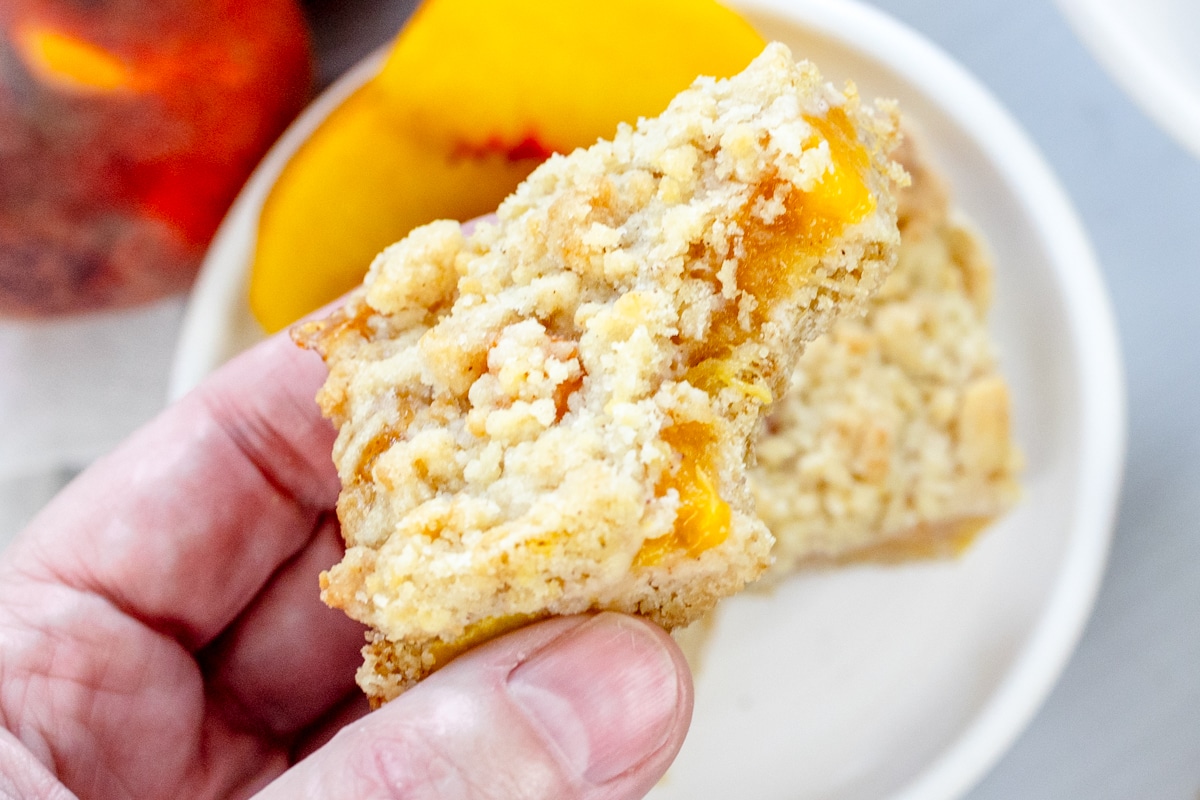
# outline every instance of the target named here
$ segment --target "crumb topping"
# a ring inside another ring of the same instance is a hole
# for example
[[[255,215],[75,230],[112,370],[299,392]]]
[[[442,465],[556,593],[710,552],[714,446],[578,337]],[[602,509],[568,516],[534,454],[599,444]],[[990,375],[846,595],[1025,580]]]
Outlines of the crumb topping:
[[[891,560],[955,552],[966,546],[977,532],[1016,501],[1021,460],[1010,430],[1010,400],[986,322],[991,300],[991,259],[981,237],[951,205],[946,185],[909,140],[897,155],[913,178],[912,186],[899,192],[900,253],[897,265],[861,319],[840,319],[802,354],[788,394],[773,410],[757,448],[758,462],[750,477],[759,512],[777,538],[772,575],[785,576],[798,566],[868,558]]]
[[[887,156],[897,132],[894,106],[864,107],[851,85],[840,92],[776,43],[741,74],[727,80],[699,79],[659,117],[620,127],[613,139],[543,163],[499,208],[496,223],[480,223],[468,237],[454,221],[425,225],[375,259],[362,289],[328,320],[307,326],[300,337],[326,357],[331,375],[318,400],[340,430],[333,454],[344,488],[338,503],[347,556],[323,577],[323,598],[374,628],[360,682],[375,697],[389,697],[441,661],[439,653],[506,621],[604,608],[641,613],[669,627],[689,622],[758,575],[768,565],[771,537],[754,512],[745,472],[759,417],[786,386],[800,348],[839,316],[861,310],[893,264],[898,240],[892,187],[905,175]]]

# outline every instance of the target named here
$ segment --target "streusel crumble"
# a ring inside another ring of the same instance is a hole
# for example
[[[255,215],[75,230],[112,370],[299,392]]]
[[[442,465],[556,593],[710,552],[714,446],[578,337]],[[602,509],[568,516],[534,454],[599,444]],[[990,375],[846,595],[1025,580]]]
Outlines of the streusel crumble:
[[[759,575],[768,565],[772,537],[754,512],[746,475],[750,444],[760,418],[786,386],[803,342],[815,338],[837,317],[861,310],[894,264],[898,239],[893,188],[905,173],[887,157],[896,137],[896,111],[889,103],[865,108],[851,86],[840,92],[775,43],[739,75],[727,80],[699,79],[659,117],[619,128],[614,139],[546,161],[498,210],[498,219],[465,235],[457,222],[437,222],[419,229],[376,259],[363,286],[330,319],[307,326],[298,336],[321,353],[332,370],[318,402],[341,430],[333,454],[344,486],[338,508],[348,552],[323,578],[323,599],[372,627],[358,681],[375,703],[384,702],[470,645],[542,616],[606,609],[642,614],[669,628],[688,623]]]

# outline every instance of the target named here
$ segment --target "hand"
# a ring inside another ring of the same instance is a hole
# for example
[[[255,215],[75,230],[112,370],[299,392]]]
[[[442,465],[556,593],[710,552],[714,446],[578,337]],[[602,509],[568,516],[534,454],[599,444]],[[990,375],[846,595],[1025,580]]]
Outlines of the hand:
[[[239,358],[69,485],[0,558],[0,798],[54,798],[281,798],[637,798],[652,788],[681,745],[691,712],[691,681],[680,652],[662,631],[643,621],[613,614],[552,620],[525,628],[464,655],[379,711],[369,714],[353,680],[363,628],[318,602],[316,573],[340,559],[342,547],[333,510],[338,486],[329,455],[334,433],[318,415],[313,397],[325,374],[319,359],[277,336]]]

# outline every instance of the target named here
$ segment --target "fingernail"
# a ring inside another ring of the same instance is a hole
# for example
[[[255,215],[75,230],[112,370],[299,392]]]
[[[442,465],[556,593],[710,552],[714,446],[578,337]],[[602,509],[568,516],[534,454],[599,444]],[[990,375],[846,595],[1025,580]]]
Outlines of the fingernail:
[[[518,706],[562,756],[567,765],[594,785],[601,785],[639,765],[665,744],[677,721],[680,692],[678,666],[662,640],[643,622],[617,614],[601,614],[549,644],[509,674],[508,690]]]

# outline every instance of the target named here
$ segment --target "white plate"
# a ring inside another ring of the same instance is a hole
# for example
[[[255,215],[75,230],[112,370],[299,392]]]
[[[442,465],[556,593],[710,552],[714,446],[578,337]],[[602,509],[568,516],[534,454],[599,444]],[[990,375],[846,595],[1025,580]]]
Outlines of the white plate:
[[[1025,135],[985,89],[930,43],[877,11],[846,1],[745,0],[740,4],[767,36],[788,42],[798,56],[813,58],[832,79],[854,76],[864,94],[896,96],[953,184],[959,203],[989,236],[998,264],[993,327],[1013,390],[1016,432],[1028,459],[1023,503],[960,561],[889,568],[864,567],[798,577],[771,596],[743,595],[726,604],[698,681],[694,727],[675,767],[651,797],[667,798],[803,798],[940,800],[962,796],[1004,752],[1042,703],[1076,644],[1093,602],[1106,557],[1123,454],[1124,420],[1123,390],[1112,315],[1089,244],[1062,190]],[[174,386],[177,394],[258,335],[245,306],[245,279],[259,205],[283,162],[330,109],[372,71],[368,63],[336,86],[297,122],[256,173],[216,239],[197,287],[179,350]]]
[[[1165,130],[1194,155],[1200,158],[1200,4],[1195,0],[1058,0],[1058,4],[1075,30],[1116,82]]]

